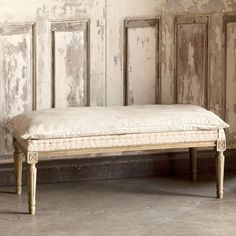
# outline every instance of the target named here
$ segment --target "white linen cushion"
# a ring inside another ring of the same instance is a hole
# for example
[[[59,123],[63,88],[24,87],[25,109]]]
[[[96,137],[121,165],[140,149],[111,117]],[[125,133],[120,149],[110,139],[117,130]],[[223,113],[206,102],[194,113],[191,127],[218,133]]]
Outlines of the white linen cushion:
[[[29,112],[21,114],[13,118],[12,120],[14,131],[17,135],[24,139],[43,139],[75,137],[82,137],[104,135],[116,135],[140,133],[150,133],[183,131],[202,130],[215,130],[229,127],[226,123],[213,113],[195,105],[179,105],[151,105],[129,106],[101,107],[73,107],[61,109],[53,109]]]

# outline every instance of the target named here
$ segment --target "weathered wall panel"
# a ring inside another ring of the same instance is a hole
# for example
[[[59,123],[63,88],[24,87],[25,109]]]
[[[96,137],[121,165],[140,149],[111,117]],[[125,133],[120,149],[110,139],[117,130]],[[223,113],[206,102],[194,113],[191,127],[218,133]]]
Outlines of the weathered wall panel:
[[[225,117],[227,121],[230,125],[230,130],[229,128],[227,136],[228,138],[228,144],[232,146],[236,146],[236,124],[235,120],[236,116],[236,66],[236,16],[225,16],[224,21],[225,31],[225,56],[226,54],[225,61],[225,65],[226,83],[225,100],[226,98],[225,105],[225,113]]]
[[[222,32],[223,26],[222,21],[222,17],[217,13],[212,13],[209,19],[210,24],[209,25],[209,39],[208,41],[209,45],[208,49],[209,55],[209,75],[208,104],[208,109],[209,109],[217,114],[224,119],[225,113],[225,98],[224,100],[225,92],[225,87],[224,64],[223,36]]]
[[[32,17],[36,22],[36,28],[37,66],[36,68],[37,72],[37,109],[43,109],[50,108],[52,104],[52,96],[51,92],[53,91],[51,80],[51,74],[52,70],[51,61],[51,26],[50,22],[60,22],[65,24],[69,21],[74,22],[78,22],[86,20],[89,22],[87,30],[91,40],[85,44],[89,45],[90,52],[88,52],[89,68],[89,73],[88,75],[90,83],[90,95],[89,93],[90,100],[89,102],[91,106],[98,105],[105,105],[105,99],[106,84],[105,75],[106,74],[105,67],[105,63],[106,59],[105,55],[105,45],[106,39],[105,34],[106,0],[86,0],[82,1],[66,0],[39,0],[35,1],[28,2],[28,7],[32,9],[26,17]],[[77,30],[73,33],[78,36]],[[74,104],[74,102],[70,102],[70,105]],[[68,32],[67,36],[70,37]]]
[[[124,21],[128,19],[139,18],[156,18],[156,12],[155,7],[159,6],[161,11],[161,5],[162,7],[165,1],[161,1],[149,0],[150,1],[142,0],[137,1],[135,0],[128,0],[130,1],[122,0],[119,1],[115,0],[109,0],[107,7],[107,74],[106,93],[107,97],[106,101],[107,105],[124,105],[124,96],[125,90],[123,77],[125,68],[124,67],[125,56],[123,52],[125,42],[125,38]],[[135,60],[138,64],[138,60],[143,60],[137,57]],[[139,33],[141,33],[141,29],[139,29]],[[142,74],[141,70],[138,71]],[[140,103],[140,100],[136,102]]]
[[[32,110],[34,107],[34,96],[33,92],[34,78],[34,73],[33,62],[34,58],[32,46],[33,34],[33,25],[23,25],[9,25],[1,28],[0,41],[0,53],[1,57],[0,59],[1,67],[0,74],[1,72],[0,89],[1,98],[0,102],[1,106],[0,119],[0,130],[1,128],[0,138],[1,142],[0,155],[5,155],[12,151],[12,140],[10,120],[12,117],[23,112]]]
[[[127,105],[150,104],[154,104],[158,102],[158,98],[160,95],[159,72],[159,50],[158,23],[158,19],[135,19],[131,20],[125,20],[125,24],[124,55],[124,86],[125,86],[124,93],[124,104]],[[140,70],[140,64],[142,67]]]
[[[6,135],[10,128],[5,124],[9,117],[25,110],[51,108],[54,90],[56,106],[60,107],[69,106],[92,105],[123,105],[126,89],[124,85],[124,75],[125,67],[129,68],[128,75],[130,94],[129,104],[154,103],[154,93],[158,103],[171,104],[176,102],[193,103],[207,107],[229,121],[231,126],[228,136],[231,145],[236,145],[235,134],[236,130],[235,107],[235,58],[234,54],[235,18],[227,15],[235,15],[236,3],[232,0],[206,0],[202,1],[188,0],[173,1],[159,0],[85,0],[81,1],[69,0],[32,0],[16,1],[0,0],[0,21],[2,25],[0,63],[0,97],[1,115],[0,154],[11,154],[10,135]],[[55,64],[55,84],[52,83],[52,44],[51,23],[60,23],[65,26],[67,22],[80,22],[88,19],[89,25],[86,31],[90,37],[85,36],[86,32],[73,28],[68,31],[59,30],[55,32],[54,52]],[[158,36],[159,41],[158,60],[155,49],[157,41],[153,27],[138,27],[128,29],[128,40],[125,39],[124,21],[134,19],[159,19]],[[31,26],[24,31],[21,24],[15,22],[35,22],[35,37],[31,37]],[[89,89],[85,90],[85,78],[90,79]],[[160,83],[154,92],[154,76]],[[127,41],[128,53],[124,54],[124,47]],[[32,89],[34,78],[36,82],[36,89]],[[154,70],[159,69],[158,79]],[[145,39],[149,38],[149,42],[142,43]],[[26,50],[19,45],[27,45]],[[86,92],[91,101],[86,100]],[[230,20],[226,28],[226,19]],[[154,68],[154,62],[160,65]],[[12,24],[18,26],[12,28]],[[35,72],[31,70],[35,66]],[[35,61],[33,55],[35,51]],[[90,71],[85,75],[85,71]]]
[[[176,74],[175,78],[176,86],[176,103],[187,103],[199,105],[203,107],[207,107],[208,97],[207,99],[208,91],[208,26],[207,28],[208,21],[208,17],[177,17],[175,22],[176,44]]]
[[[8,25],[18,25],[13,33],[7,37],[1,37],[1,44],[3,45],[3,39],[5,38],[5,44],[12,44],[13,49],[17,47],[18,42],[22,44],[26,41],[27,47],[26,52],[14,52],[8,64],[9,68],[4,69],[3,62],[6,57],[3,52],[4,46],[1,47],[0,60],[1,68],[0,91],[1,120],[0,139],[0,155],[12,154],[12,150],[10,128],[5,122],[14,115],[33,108],[40,109],[47,109],[52,107],[52,98],[56,95],[55,100],[58,107],[87,105],[105,105],[105,99],[106,84],[105,75],[105,64],[106,59],[105,55],[105,44],[106,40],[105,36],[106,0],[86,0],[82,1],[66,0],[54,0],[50,1],[40,0],[36,0],[12,2],[0,0],[0,17],[4,30],[10,31]],[[74,22],[70,31],[64,30],[55,32],[56,40],[54,46],[59,50],[54,50],[56,61],[54,71],[52,67],[52,23],[61,23],[65,25],[69,22]],[[21,31],[22,25],[14,22],[35,22],[34,28],[35,36],[31,38],[30,32]],[[55,71],[55,84],[55,88],[52,82],[52,72]],[[22,78],[24,64],[27,64],[24,74],[25,78]],[[78,31],[77,27],[79,21],[83,25]],[[29,67],[35,68],[35,71],[28,71]],[[22,53],[26,54],[23,59],[20,57]],[[17,88],[13,87],[16,83],[20,84]],[[17,60],[17,66],[14,70],[14,64]],[[36,87],[32,89],[34,80]],[[32,95],[36,98],[31,101]],[[8,75],[4,79],[4,73]],[[6,98],[5,93],[10,95]],[[91,81],[90,86],[87,82]],[[11,105],[5,106],[6,103]]]
[[[53,87],[52,96],[52,107],[58,107],[84,106],[88,105],[89,101],[89,54],[88,56],[89,48],[88,21],[81,21],[79,22],[75,22],[53,23],[51,27],[52,33],[52,89]]]

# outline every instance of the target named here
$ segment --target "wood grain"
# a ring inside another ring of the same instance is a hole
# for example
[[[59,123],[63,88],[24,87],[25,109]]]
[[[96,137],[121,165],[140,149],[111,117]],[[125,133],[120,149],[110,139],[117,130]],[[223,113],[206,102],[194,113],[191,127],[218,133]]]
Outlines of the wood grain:
[[[235,94],[236,88],[236,65],[235,67],[236,61],[236,16],[224,16],[224,25],[225,47],[225,82],[226,84],[224,93],[225,105],[225,118],[228,123],[229,123],[230,127],[227,131],[227,138],[228,146],[232,147],[236,147],[236,124],[235,120],[236,110],[236,92]]]
[[[177,17],[175,20],[175,28],[176,40],[175,44],[176,50],[176,72],[175,76],[176,90],[176,103],[194,104],[199,105],[203,107],[208,107],[208,17]]]

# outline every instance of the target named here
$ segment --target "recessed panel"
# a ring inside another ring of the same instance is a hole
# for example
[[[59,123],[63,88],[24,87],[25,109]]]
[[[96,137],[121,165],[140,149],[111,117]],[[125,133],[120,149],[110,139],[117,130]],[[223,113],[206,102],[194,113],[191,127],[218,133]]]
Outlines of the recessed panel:
[[[188,22],[188,18],[183,18],[186,20],[186,24],[184,21],[176,24],[176,87],[176,95],[177,103],[192,104],[199,105],[203,107],[207,107],[207,90],[208,92],[207,83],[207,73],[207,60],[208,56],[207,49],[207,22]]]
[[[14,116],[23,112],[32,110],[33,93],[32,90],[33,81],[32,64],[32,28],[30,27],[28,32],[19,32],[17,26],[12,27],[10,26],[4,30],[9,31],[0,35],[0,52],[1,74],[0,91],[1,115],[0,113],[1,121],[1,135],[0,139],[1,141],[1,145],[0,149],[1,155],[6,155],[12,152],[12,128],[10,123],[10,119]]]
[[[229,122],[230,127],[227,132],[228,132],[227,138],[229,144],[235,144],[236,140],[236,118],[235,120],[236,114],[236,22],[232,22],[227,24],[226,31],[227,36],[226,39],[226,92],[226,117],[228,124]]]
[[[156,104],[156,49],[156,29],[153,27],[147,27],[145,28],[132,28],[128,29],[128,59],[127,63],[128,93],[128,105],[141,104]]]
[[[158,59],[159,51],[158,44],[159,46],[158,29],[158,19],[139,19],[137,20],[125,20],[125,39],[124,64],[124,72],[125,70],[124,79],[124,89],[125,93],[124,95],[125,105],[133,105],[150,104],[154,104],[158,102],[159,90],[159,76]]]
[[[53,107],[57,107],[64,108],[62,107],[85,106],[88,104],[88,90],[87,92],[88,84],[88,42],[87,31],[83,24],[81,24],[81,29],[77,24],[73,25],[74,24],[67,25],[62,23],[57,25],[57,28],[53,32],[53,80],[54,84],[53,89]]]

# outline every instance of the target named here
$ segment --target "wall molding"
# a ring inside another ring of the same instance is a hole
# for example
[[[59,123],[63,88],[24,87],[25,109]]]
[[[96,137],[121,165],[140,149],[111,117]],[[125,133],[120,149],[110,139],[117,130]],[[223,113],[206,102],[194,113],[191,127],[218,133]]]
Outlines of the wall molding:
[[[56,82],[55,73],[55,65],[56,67],[55,60],[55,33],[58,32],[71,32],[82,31],[85,36],[85,40],[84,42],[86,45],[86,59],[84,62],[84,67],[86,68],[84,72],[84,81],[86,81],[86,86],[85,84],[86,92],[86,99],[85,106],[89,106],[90,102],[90,20],[88,19],[80,19],[78,20],[53,21],[50,21],[50,29],[51,51],[51,107],[54,108],[56,104],[56,99],[55,94],[56,90],[55,86]]]
[[[36,110],[37,99],[36,88],[36,81],[37,83],[36,76],[36,48],[35,37],[36,39],[35,30],[35,22],[14,22],[12,23],[4,24],[0,23],[0,36],[8,35],[6,36],[21,34],[29,34],[30,38],[30,65],[31,71],[30,69],[31,87],[31,104],[32,110]]]
[[[155,28],[156,36],[155,60],[155,67],[156,71],[155,72],[156,76],[155,81],[155,103],[160,103],[161,95],[161,88],[160,57],[160,42],[161,44],[160,35],[161,35],[159,31],[160,27],[160,19],[159,17],[155,17],[153,18],[128,18],[124,20],[124,27],[123,48],[123,85],[124,83],[123,90],[123,103],[125,106],[129,104],[128,97],[129,88],[128,67],[128,29],[133,28],[145,28],[150,27]]]
[[[224,120],[225,118],[226,122],[229,122],[229,120],[227,108],[227,100],[228,102],[227,94],[228,96],[227,89],[228,82],[227,75],[227,64],[228,60],[227,56],[228,56],[227,52],[228,36],[228,31],[227,33],[228,28],[228,24],[233,23],[235,23],[236,25],[236,14],[234,15],[230,15],[226,14],[224,15],[223,16],[223,27],[224,45],[224,89],[223,87],[224,93],[224,102],[223,100],[224,108]],[[227,146],[233,148],[235,148],[236,146],[236,141],[234,140],[228,139],[227,142]],[[229,132],[227,128],[227,133]],[[228,136],[230,136],[229,134]]]
[[[12,116],[22,112],[35,110],[37,102],[36,85],[36,54],[35,31],[35,22],[13,22],[11,23],[0,23],[0,35],[2,44],[1,55],[1,75],[3,79],[0,82],[0,88],[2,108],[0,115],[0,148],[1,146],[0,155],[5,155],[9,154],[13,151],[11,134],[12,130],[9,120]]]
[[[179,33],[179,27],[186,25],[203,25],[205,29],[204,40],[204,58],[205,62],[204,67],[205,68],[204,79],[205,81],[203,82],[205,91],[204,92],[204,107],[208,109],[209,107],[209,67],[208,57],[209,53],[209,46],[208,48],[209,42],[209,25],[208,27],[209,21],[209,17],[207,16],[175,16],[174,19],[174,38],[175,44],[174,42],[175,48],[175,59],[174,84],[174,94],[175,102],[176,104],[181,103],[182,103],[179,98],[179,88],[178,67],[179,63],[178,59],[180,55],[179,55],[178,51],[179,47],[179,43],[178,39]],[[200,105],[202,104],[197,104]]]

